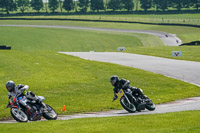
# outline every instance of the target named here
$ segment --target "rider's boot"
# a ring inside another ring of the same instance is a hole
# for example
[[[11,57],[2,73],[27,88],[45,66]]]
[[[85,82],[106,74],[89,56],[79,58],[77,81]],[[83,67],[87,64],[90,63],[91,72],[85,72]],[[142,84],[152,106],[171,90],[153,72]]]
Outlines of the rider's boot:
[[[42,106],[44,111],[51,111],[51,109],[47,107],[45,103],[40,101],[39,98],[36,102],[40,105]]]
[[[42,102],[38,99],[37,98],[36,103],[40,105],[44,108],[47,108],[46,104]]]
[[[31,122],[32,121],[41,120],[41,116],[38,112],[37,110],[36,112],[34,112],[30,117]]]
[[[26,112],[29,117],[30,120],[33,121],[40,120],[41,119],[41,115],[36,111],[33,110],[35,109],[33,109],[29,106],[27,104],[26,108]]]
[[[141,112],[141,104],[138,103],[136,107],[136,111]]]
[[[32,115],[32,111],[31,107],[27,105],[26,108],[26,112],[28,116],[31,116]]]
[[[143,100],[144,98],[146,102],[152,101],[151,100],[151,99],[147,97],[147,96],[143,94],[142,96]]]

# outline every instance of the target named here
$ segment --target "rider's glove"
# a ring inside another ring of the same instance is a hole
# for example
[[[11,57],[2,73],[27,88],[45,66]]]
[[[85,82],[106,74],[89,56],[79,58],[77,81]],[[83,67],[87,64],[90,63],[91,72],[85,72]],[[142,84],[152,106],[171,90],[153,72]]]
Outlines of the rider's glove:
[[[8,104],[7,103],[6,108],[9,108],[10,106],[10,104]]]
[[[113,101],[115,101],[118,97],[116,94],[113,98]]]

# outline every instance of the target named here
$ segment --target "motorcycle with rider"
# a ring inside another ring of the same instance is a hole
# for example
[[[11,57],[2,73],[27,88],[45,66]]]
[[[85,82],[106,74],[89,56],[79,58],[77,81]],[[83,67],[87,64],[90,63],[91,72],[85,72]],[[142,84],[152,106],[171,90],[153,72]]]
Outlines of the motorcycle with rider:
[[[120,99],[120,103],[124,109],[131,113],[133,113],[137,111],[140,112],[142,110],[143,110],[147,109],[151,111],[155,110],[155,104],[151,101],[153,100],[149,99],[145,94],[144,96],[142,89],[130,86],[130,81],[122,78],[120,81],[118,76],[113,76],[109,79],[113,87],[114,85],[114,90],[113,88],[114,94],[113,101],[117,100],[118,98]]]
[[[55,111],[50,105],[46,104],[43,101],[46,99],[42,96],[38,96],[33,93],[34,92],[29,91],[25,93],[25,91],[29,89],[29,86],[20,84],[16,86],[14,82],[12,81],[8,81],[6,84],[6,89],[7,87],[9,101],[7,105],[7,108],[10,108],[10,112],[12,116],[16,121],[21,122],[27,122],[28,120],[33,121],[41,120],[41,118],[42,116],[48,120],[55,120],[57,119],[57,115]]]

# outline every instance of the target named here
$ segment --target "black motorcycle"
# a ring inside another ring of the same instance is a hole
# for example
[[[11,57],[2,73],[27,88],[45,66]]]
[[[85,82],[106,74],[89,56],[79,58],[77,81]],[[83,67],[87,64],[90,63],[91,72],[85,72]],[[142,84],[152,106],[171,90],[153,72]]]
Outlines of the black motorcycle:
[[[42,115],[45,119],[50,120],[55,120],[57,119],[57,115],[54,109],[50,106],[42,102],[46,99],[42,96],[38,96],[38,100],[43,104],[38,104],[38,102],[29,99],[24,96],[16,97],[18,96],[13,96],[10,100],[9,102],[10,112],[12,116],[16,121],[21,122],[27,122],[28,120],[32,121],[32,119],[31,119],[29,114],[28,116],[27,110],[25,106],[22,106],[25,105],[29,105],[36,113],[37,111],[37,120],[41,120]],[[22,103],[24,104],[22,105],[21,102]]]
[[[130,89],[125,90],[121,89],[117,94],[118,98],[120,99],[120,103],[124,109],[131,113],[133,113],[137,111],[140,112],[142,110],[143,110],[147,109],[151,111],[155,110],[155,105],[149,98],[145,98],[139,95],[135,94],[133,97],[132,92]]]

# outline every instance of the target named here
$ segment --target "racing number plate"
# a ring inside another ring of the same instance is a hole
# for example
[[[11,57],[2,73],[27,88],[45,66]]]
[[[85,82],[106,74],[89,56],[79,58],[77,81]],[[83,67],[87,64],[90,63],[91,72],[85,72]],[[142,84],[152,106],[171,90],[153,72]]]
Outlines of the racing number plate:
[[[118,98],[120,99],[124,94],[123,90],[121,88],[120,90],[117,94]]]

